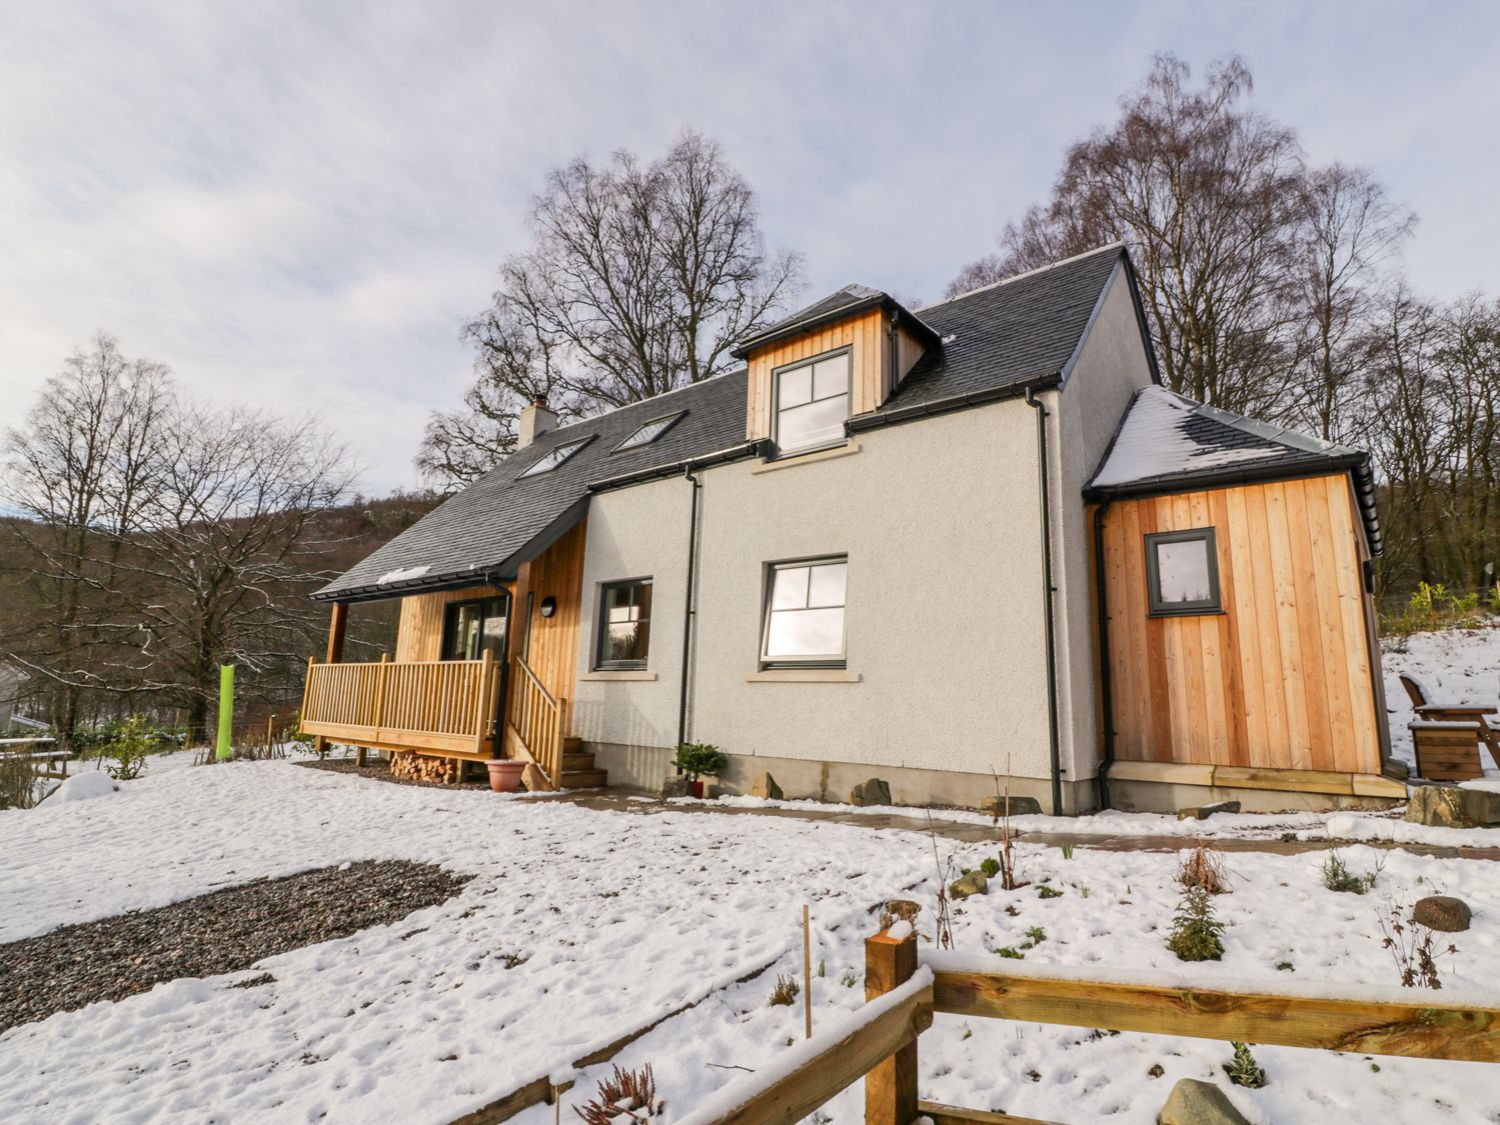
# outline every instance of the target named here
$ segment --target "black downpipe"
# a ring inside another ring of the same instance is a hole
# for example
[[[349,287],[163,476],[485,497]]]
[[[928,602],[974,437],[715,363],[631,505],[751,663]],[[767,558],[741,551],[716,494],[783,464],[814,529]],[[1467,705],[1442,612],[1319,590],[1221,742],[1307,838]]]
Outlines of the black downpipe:
[[[1103,745],[1102,759],[1097,774],[1098,797],[1101,809],[1111,808],[1108,784],[1108,773],[1115,759],[1115,733],[1113,716],[1111,660],[1104,546],[1104,521],[1112,502],[1106,499],[1096,508],[1094,516],[1094,545],[1100,692]]]
[[[1048,413],[1043,405],[1035,396],[1034,388],[1027,387],[1024,401],[1036,411],[1043,562],[1043,574],[1049,726],[1052,814],[1062,816],[1061,771],[1054,612],[1055,590],[1052,561],[1048,451],[1046,425]]]
[[[681,658],[681,670],[677,742],[679,748],[686,742],[686,735],[691,643],[695,612],[695,577],[698,530],[698,519],[700,480],[694,475],[690,464],[684,468],[684,477],[690,484],[690,521],[684,607],[684,625]]]

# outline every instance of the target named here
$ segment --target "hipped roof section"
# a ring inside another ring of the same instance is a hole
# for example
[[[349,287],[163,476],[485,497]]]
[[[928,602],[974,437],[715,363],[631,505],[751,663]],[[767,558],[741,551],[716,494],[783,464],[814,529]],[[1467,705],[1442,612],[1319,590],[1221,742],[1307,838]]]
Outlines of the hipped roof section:
[[[1084,490],[1085,498],[1093,501],[1166,494],[1202,488],[1298,478],[1334,472],[1351,472],[1370,551],[1377,556],[1383,547],[1373,477],[1368,453],[1197,402],[1161,387],[1153,386],[1137,391],[1099,468]]]
[[[312,596],[323,601],[361,601],[512,579],[520,563],[533,558],[583,516],[591,493],[681,473],[685,467],[754,456],[760,445],[746,440],[748,377],[743,369],[545,433]],[[922,357],[880,409],[850,418],[845,428],[856,432],[1021,394],[1027,387],[1057,386],[1064,380],[1117,268],[1132,278],[1124,251],[1117,244],[979,289],[904,315],[927,347]],[[875,307],[898,306],[880,291],[851,285],[740,345],[761,346],[774,333],[792,334]],[[655,442],[620,452],[615,448],[644,423],[677,410],[688,413]],[[585,438],[594,438],[555,470],[523,479],[519,474],[556,447]]]

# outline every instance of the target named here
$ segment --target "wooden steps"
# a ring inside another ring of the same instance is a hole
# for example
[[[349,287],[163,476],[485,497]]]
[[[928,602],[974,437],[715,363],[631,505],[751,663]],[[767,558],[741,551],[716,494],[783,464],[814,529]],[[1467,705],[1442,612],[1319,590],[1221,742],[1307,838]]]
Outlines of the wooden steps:
[[[595,755],[581,749],[583,743],[581,739],[571,736],[565,740],[561,785],[564,789],[587,788],[607,787],[607,771],[595,768]]]

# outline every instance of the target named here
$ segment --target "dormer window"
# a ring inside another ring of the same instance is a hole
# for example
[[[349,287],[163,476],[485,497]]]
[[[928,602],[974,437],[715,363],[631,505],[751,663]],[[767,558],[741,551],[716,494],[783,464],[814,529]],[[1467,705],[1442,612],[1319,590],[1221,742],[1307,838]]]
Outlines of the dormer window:
[[[616,447],[614,453],[647,445],[655,441],[675,425],[688,412],[679,410],[679,412],[650,420],[642,425]]]
[[[518,479],[539,475],[556,469],[567,461],[592,439],[592,436],[560,445],[547,453],[519,474]]]
[[[850,375],[851,351],[847,348],[779,369],[775,381],[775,415],[773,436],[779,451],[786,454],[822,448],[841,443],[845,439],[844,422],[850,417]]]

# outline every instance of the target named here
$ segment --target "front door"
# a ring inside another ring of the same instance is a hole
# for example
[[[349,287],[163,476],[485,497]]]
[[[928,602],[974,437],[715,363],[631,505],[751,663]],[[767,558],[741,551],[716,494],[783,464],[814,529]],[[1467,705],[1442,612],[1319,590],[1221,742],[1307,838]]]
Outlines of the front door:
[[[445,660],[479,660],[488,652],[501,673],[495,679],[497,697],[495,705],[496,728],[489,733],[492,738],[498,737],[500,717],[504,715],[506,681],[508,677],[507,642],[509,623],[510,599],[507,593],[480,599],[451,603],[446,606],[441,656]]]

